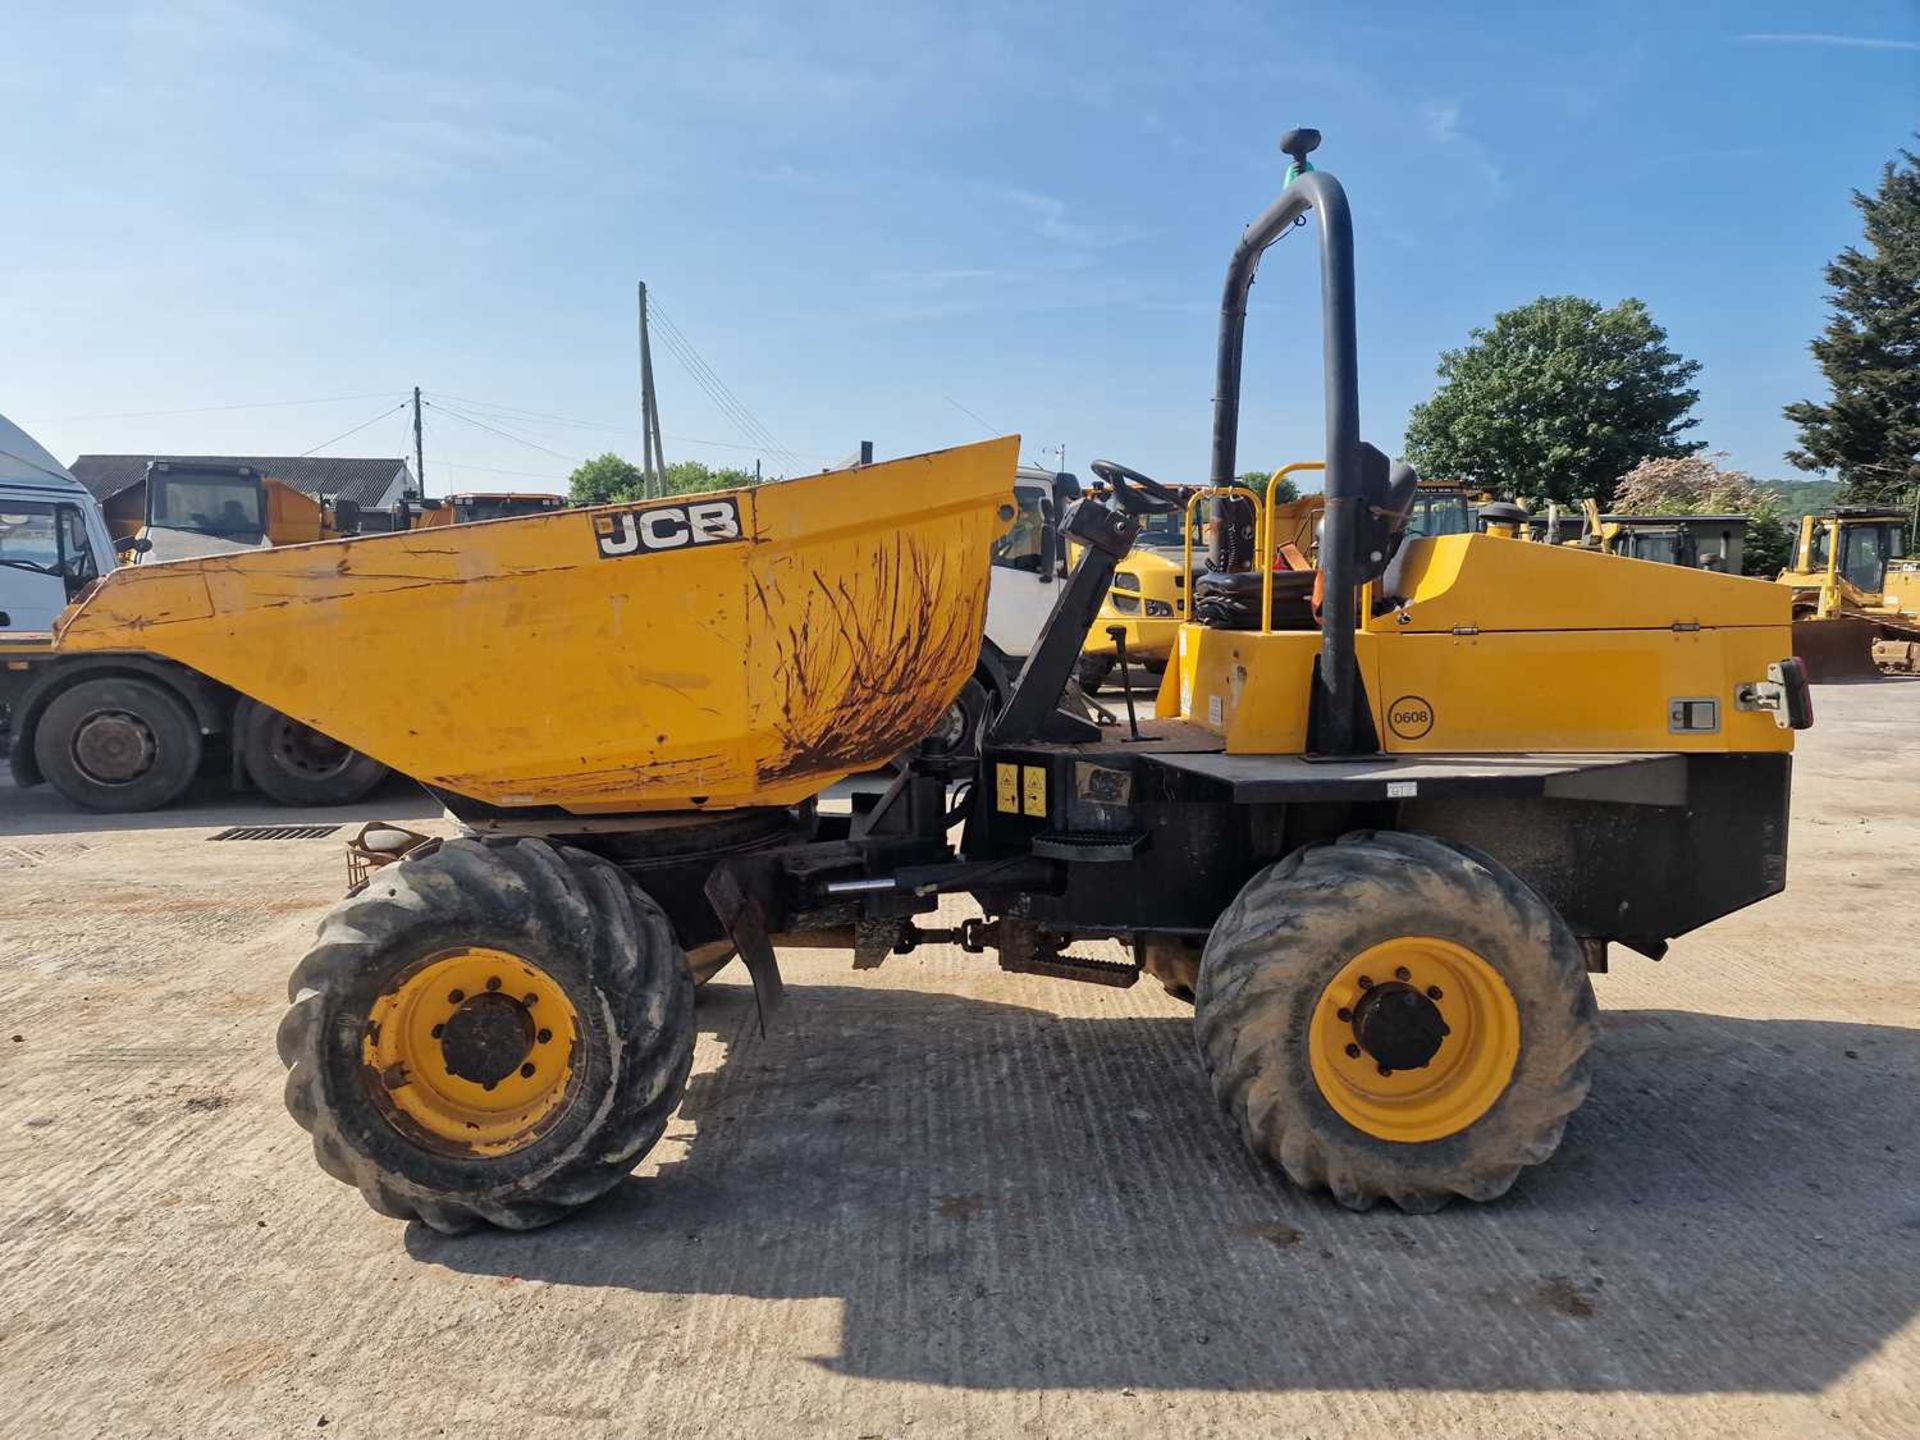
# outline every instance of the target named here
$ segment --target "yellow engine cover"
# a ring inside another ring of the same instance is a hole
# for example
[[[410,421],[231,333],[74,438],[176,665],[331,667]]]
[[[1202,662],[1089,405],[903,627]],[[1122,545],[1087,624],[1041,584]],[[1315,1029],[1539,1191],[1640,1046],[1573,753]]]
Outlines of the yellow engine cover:
[[[1381,748],[1388,753],[1471,753],[1791,750],[1793,736],[1764,711],[1737,708],[1739,686],[1767,680],[1768,665],[1792,656],[1790,591],[1775,583],[1472,534],[1411,541],[1401,585],[1408,604],[1367,619],[1356,636],[1356,656]],[[1214,630],[1183,625],[1176,659],[1157,709],[1218,730],[1231,754],[1303,753],[1318,631],[1259,632]]]
[[[418,779],[501,807],[556,806],[579,813],[789,804],[899,753],[931,729],[979,663],[992,543],[1010,519],[1018,437],[752,489],[546,514],[117,570],[63,620],[57,645],[64,651],[138,650],[178,660]]]

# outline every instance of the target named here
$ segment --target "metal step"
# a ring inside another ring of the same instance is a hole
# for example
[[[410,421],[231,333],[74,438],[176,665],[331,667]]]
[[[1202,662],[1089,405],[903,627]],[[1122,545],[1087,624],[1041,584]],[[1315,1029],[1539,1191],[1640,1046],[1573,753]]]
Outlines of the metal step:
[[[1140,972],[1138,967],[1129,963],[1062,954],[1048,956],[1033,953],[1021,954],[1002,949],[999,954],[1001,968],[1008,972],[1039,975],[1127,989],[1137,982]]]
[[[1146,848],[1149,836],[1143,832],[1057,831],[1037,834],[1031,842],[1033,854],[1043,858],[1082,863],[1121,862],[1130,860]]]

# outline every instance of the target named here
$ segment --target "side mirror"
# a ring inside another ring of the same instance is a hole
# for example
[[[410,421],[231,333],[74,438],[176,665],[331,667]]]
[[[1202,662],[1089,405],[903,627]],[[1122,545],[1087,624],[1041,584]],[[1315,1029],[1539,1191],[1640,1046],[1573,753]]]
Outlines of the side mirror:
[[[115,541],[114,546],[116,554],[126,554],[143,555],[150,552],[153,547],[151,540],[144,536],[129,536]]]
[[[1044,584],[1053,584],[1060,568],[1061,549],[1056,504],[1042,500],[1042,521],[1041,544],[1038,569],[1038,580]]]

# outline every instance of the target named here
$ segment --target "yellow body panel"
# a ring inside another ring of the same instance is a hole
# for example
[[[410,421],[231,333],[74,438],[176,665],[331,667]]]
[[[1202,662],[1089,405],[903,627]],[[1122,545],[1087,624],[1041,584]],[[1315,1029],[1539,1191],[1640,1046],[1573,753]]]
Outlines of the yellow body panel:
[[[1087,655],[1115,655],[1117,649],[1108,631],[1117,625],[1125,631],[1129,662],[1164,662],[1171,656],[1180,622],[1186,614],[1179,555],[1157,548],[1134,549],[1121,563],[1118,570],[1134,577],[1138,584],[1133,588],[1112,587],[1101,606],[1097,621],[1081,650]],[[1170,617],[1149,617],[1145,612],[1149,600],[1166,605],[1172,613]]]
[[[1909,620],[1920,619],[1920,561],[1910,559],[1892,562],[1888,567],[1883,587],[1881,611],[1889,617]]]
[[[1766,712],[1736,708],[1736,686],[1767,680],[1767,666],[1792,655],[1789,593],[1767,582],[1479,535],[1411,541],[1404,589],[1412,603],[1369,619],[1354,638],[1357,662],[1382,748],[1386,753],[1470,753],[1791,750],[1791,735]],[[1156,713],[1184,718],[1220,733],[1230,754],[1297,754],[1303,752],[1318,631],[1227,631],[1186,624],[1179,636],[1177,674],[1163,689]],[[1714,700],[1717,729],[1675,729],[1674,704]]]
[[[274,546],[310,543],[333,537],[332,528],[319,502],[285,482],[269,477],[263,481],[267,537]]]
[[[1390,616],[1370,623],[1413,632],[1451,631],[1465,625],[1483,630],[1659,629],[1711,620],[1718,626],[1786,626],[1792,608],[1782,589],[1769,582],[1562,547],[1517,546],[1497,536],[1469,535],[1410,541],[1401,584],[1412,601],[1404,625]]]
[[[58,645],[65,651],[140,650],[176,659],[426,783],[502,807],[555,805],[578,813],[788,804],[902,751],[931,728],[977,665],[993,542],[1009,520],[1018,440],[1012,438],[749,490],[579,510],[118,570],[62,621]]]

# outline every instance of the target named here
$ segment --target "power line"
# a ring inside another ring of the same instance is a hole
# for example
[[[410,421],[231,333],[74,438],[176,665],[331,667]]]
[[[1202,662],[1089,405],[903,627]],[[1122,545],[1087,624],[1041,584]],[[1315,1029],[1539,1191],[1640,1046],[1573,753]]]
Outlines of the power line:
[[[370,392],[364,394],[269,402],[253,402],[178,409],[44,417],[32,423],[56,423],[134,418],[151,418],[247,410],[306,406],[385,398],[392,392]]]
[[[481,465],[455,459],[437,459],[437,463],[448,469],[544,480],[565,484],[571,477],[540,472],[532,472]]]
[[[669,350],[724,417],[745,437],[760,444],[770,452],[777,452],[778,446],[759,424],[753,415],[738,404],[704,365],[697,354],[687,347],[676,332],[669,331],[663,323],[660,333]]]
[[[498,428],[443,403],[438,404],[428,401],[427,405],[437,410],[524,446],[572,463],[582,463],[582,457],[569,455]]]
[[[630,436],[640,434],[639,427],[558,415],[498,403],[448,395],[443,392],[432,392],[442,401],[451,401],[495,418],[511,419],[522,424],[542,424]],[[683,443],[765,454],[769,449],[768,445],[720,441],[663,431],[664,437]],[[780,447],[784,453],[804,459],[824,459],[831,458],[814,452],[797,452]]]
[[[980,425],[990,435],[997,436],[1009,433],[987,422],[975,412],[960,403],[951,396],[942,396],[948,403]],[[1035,469],[1044,468],[1029,457],[1024,462]]]
[[[661,336],[699,384],[748,439],[762,443],[777,456],[792,464],[799,464],[800,457],[780,444],[757,418],[720,379],[673,320],[655,303],[651,308],[660,323]]]
[[[301,453],[302,458],[309,456],[367,428],[390,415],[406,408],[406,402],[401,403],[381,412],[370,419]]]

